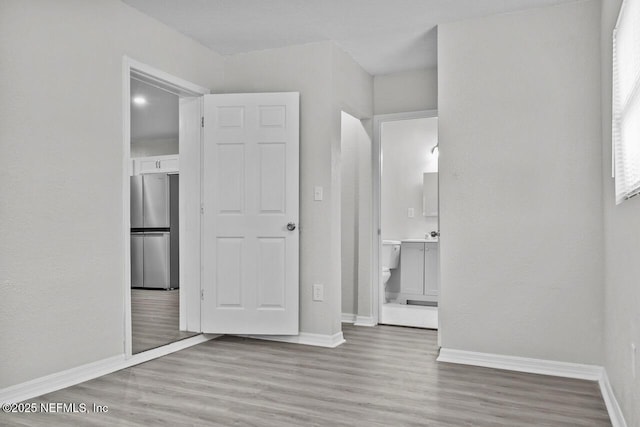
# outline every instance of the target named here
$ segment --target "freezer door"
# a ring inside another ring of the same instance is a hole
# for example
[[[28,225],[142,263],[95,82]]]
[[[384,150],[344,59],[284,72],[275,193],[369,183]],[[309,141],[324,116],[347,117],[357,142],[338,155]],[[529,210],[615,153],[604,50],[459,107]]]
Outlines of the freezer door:
[[[144,233],[143,270],[144,288],[170,288],[170,232],[148,232]]]
[[[170,227],[169,216],[170,216],[169,207],[169,180],[167,174],[144,174],[143,177],[143,201],[144,199],[143,211],[144,223],[143,227],[148,228],[166,228]]]
[[[143,220],[143,175],[130,176],[130,228],[140,228],[144,227]]]
[[[131,234],[131,287],[143,287],[143,250],[144,234]]]

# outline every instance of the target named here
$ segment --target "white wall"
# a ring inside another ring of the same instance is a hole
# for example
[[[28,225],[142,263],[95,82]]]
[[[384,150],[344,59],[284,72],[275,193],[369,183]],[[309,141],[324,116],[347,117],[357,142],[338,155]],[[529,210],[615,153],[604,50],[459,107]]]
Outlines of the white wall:
[[[358,195],[358,237],[357,241],[358,251],[357,273],[358,277],[357,286],[357,315],[365,317],[373,316],[372,281],[371,274],[373,250],[372,219],[373,210],[372,203],[372,164],[371,160],[373,121],[373,78],[368,73],[337,45],[332,44],[332,76],[333,98],[333,118],[331,123],[333,128],[333,144],[334,149],[341,146],[342,128],[342,113],[345,112],[361,121],[355,132],[358,139],[359,154],[358,175],[359,190]],[[341,186],[340,173],[340,168],[334,168],[334,188]]]
[[[370,290],[371,224],[371,201],[369,195],[371,191],[371,139],[361,121],[348,114],[342,112],[341,158],[341,272],[342,282],[342,314],[359,314],[363,316],[371,316],[367,298],[358,305],[359,293],[369,294]],[[365,296],[360,295],[360,301]],[[363,291],[359,292],[360,287]]]
[[[131,140],[131,157],[140,157],[151,156],[166,155],[179,154],[179,140],[176,138],[167,138],[169,139]]]
[[[438,229],[438,222],[437,217],[426,217],[422,215],[423,209],[423,172],[438,172],[438,158],[430,151],[438,142],[438,118],[422,118],[421,119],[401,120],[383,123],[381,135],[382,153],[383,157],[381,191],[381,222],[382,238],[386,240],[400,240],[414,238],[424,238],[425,233]],[[408,218],[408,208],[414,208],[414,218]]]
[[[438,68],[429,68],[383,75],[378,75],[374,77],[374,110],[376,115],[395,113],[437,109],[438,91]]]
[[[622,0],[602,0],[602,7],[602,141],[602,164],[604,216],[605,272],[605,298],[604,363],[615,394],[629,426],[640,426],[640,344],[640,264],[638,260],[640,253],[640,198],[633,198],[616,207],[614,195],[614,182],[611,176],[611,142],[612,30],[615,24]],[[631,343],[635,343],[637,348],[636,361],[636,379],[632,377],[631,356]]]
[[[361,122],[349,114],[342,112],[341,147],[341,266],[342,298],[341,305],[343,314],[353,314],[357,313],[358,247],[358,226],[359,200],[358,169],[359,160],[357,131]]]
[[[439,103],[441,251],[441,303],[440,310],[442,346],[448,348],[592,364],[603,363],[603,258],[600,87],[600,1],[587,1],[442,25],[438,31],[439,79]]]
[[[0,182],[3,201],[0,208],[0,325],[0,388],[119,354],[124,352],[123,242],[122,181],[123,172],[122,131],[122,56],[125,55],[206,87],[222,84],[222,60],[217,54],[118,1],[2,1],[0,8],[0,164]]]
[[[361,118],[372,110],[372,78],[330,42],[321,42],[235,55],[228,57],[225,64],[225,92],[297,91],[301,93],[300,210],[300,330],[309,333],[332,335],[341,331],[341,231],[340,160],[341,110],[347,111]],[[324,302],[312,301],[312,286],[315,282],[325,286]],[[314,186],[322,186],[324,190],[324,201],[313,201]]]

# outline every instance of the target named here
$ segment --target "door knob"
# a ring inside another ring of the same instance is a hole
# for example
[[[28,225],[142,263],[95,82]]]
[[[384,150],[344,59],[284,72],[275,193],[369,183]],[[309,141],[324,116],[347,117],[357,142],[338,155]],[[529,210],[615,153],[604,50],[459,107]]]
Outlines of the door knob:
[[[287,229],[290,231],[294,231],[296,228],[296,224],[293,222],[289,222],[287,225]]]

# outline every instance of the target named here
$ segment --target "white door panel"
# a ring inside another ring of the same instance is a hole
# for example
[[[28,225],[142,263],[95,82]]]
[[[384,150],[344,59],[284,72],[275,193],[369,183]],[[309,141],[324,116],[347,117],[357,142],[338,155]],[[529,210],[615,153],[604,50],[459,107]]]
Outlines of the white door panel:
[[[202,331],[210,333],[290,335],[298,333],[298,227],[291,231],[287,227],[288,222],[298,224],[299,172],[299,93],[267,93],[263,94],[239,94],[205,95],[204,102],[203,195],[203,274]]]

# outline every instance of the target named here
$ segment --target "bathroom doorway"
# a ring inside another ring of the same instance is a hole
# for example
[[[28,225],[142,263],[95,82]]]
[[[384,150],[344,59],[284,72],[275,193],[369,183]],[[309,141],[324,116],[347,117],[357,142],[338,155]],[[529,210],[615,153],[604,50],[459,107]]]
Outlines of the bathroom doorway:
[[[377,301],[378,323],[434,329],[438,329],[439,275],[438,166],[439,147],[437,110],[377,116],[374,120],[374,184],[373,188],[374,224],[377,240],[374,244],[374,262],[373,277],[378,286],[374,296]]]

